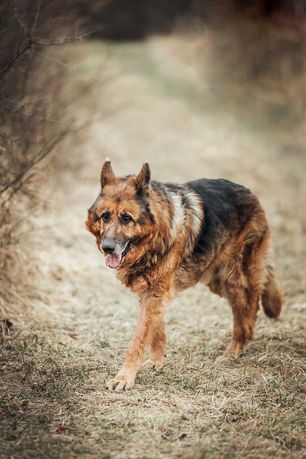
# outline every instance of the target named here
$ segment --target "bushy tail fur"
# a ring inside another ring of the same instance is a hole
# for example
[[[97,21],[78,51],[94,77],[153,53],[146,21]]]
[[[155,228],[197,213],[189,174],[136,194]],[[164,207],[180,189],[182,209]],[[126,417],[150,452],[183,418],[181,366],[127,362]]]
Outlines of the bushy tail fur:
[[[266,315],[270,318],[277,318],[280,314],[282,306],[282,296],[275,279],[273,269],[272,267],[268,267],[268,274],[267,278],[261,298],[263,308]]]

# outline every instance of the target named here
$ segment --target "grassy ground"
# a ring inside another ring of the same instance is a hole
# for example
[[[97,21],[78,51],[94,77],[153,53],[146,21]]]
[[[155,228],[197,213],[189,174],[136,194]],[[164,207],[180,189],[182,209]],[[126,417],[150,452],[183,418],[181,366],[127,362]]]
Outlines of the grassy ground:
[[[305,155],[290,131],[285,134],[274,126],[273,135],[261,134],[246,119],[234,117],[231,108],[222,110],[222,100],[214,86],[204,81],[193,66],[187,68],[174,39],[153,39],[144,43],[109,45],[91,42],[74,46],[68,54],[75,85],[94,78],[96,82],[85,103],[75,102],[76,115],[91,125],[81,137],[70,138],[62,163],[62,171],[49,180],[50,192],[45,211],[37,223],[38,234],[36,249],[40,262],[40,298],[33,303],[33,317],[25,327],[14,323],[10,331],[3,330],[1,342],[0,417],[0,458],[7,458],[172,458],[302,458],[305,453],[305,428],[304,405],[306,388],[305,375],[305,277],[306,268]],[[117,174],[136,172],[144,160],[149,160],[154,175],[157,179],[180,181],[202,176],[227,178],[248,186],[257,193],[267,211],[272,227],[278,271],[285,297],[284,313],[278,322],[269,321],[260,310],[255,338],[241,358],[215,363],[229,342],[232,322],[229,308],[222,299],[212,295],[202,286],[186,291],[173,301],[167,315],[169,350],[165,367],[159,371],[143,370],[133,390],[126,393],[110,393],[105,388],[105,382],[118,371],[135,325],[137,299],[118,283],[113,272],[107,270],[91,236],[83,229],[86,211],[97,193],[100,166],[106,156],[110,156]],[[98,85],[102,77],[107,81],[107,87]]]

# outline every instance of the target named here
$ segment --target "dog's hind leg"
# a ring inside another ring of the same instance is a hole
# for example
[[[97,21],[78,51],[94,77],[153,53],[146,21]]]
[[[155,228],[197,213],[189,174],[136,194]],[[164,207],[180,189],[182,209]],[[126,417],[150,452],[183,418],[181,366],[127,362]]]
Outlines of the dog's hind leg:
[[[238,355],[248,341],[252,338],[255,326],[256,318],[259,307],[259,301],[263,288],[265,276],[263,260],[265,252],[268,246],[268,233],[263,238],[244,247],[244,256],[240,267],[237,267],[236,274],[237,284],[227,288],[227,297],[232,307],[234,324],[232,341],[226,352]]]
[[[229,293],[228,296],[229,301],[232,308],[233,316],[233,331],[232,340],[229,346],[225,352],[226,355],[231,353],[238,356],[248,341],[252,338],[253,334],[258,307],[259,295],[250,294],[250,290],[243,288],[236,288],[234,291]]]

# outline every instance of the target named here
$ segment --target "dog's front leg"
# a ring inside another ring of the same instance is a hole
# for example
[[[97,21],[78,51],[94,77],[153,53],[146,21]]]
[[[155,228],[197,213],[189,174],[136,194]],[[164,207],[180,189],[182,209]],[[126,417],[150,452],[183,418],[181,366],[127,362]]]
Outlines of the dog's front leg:
[[[164,308],[162,300],[157,298],[148,298],[141,301],[137,329],[130,347],[126,355],[125,361],[122,368],[114,379],[107,383],[107,388],[110,390],[114,390],[118,391],[126,389],[130,389],[134,386],[135,378],[141,367],[146,347],[153,336],[157,337],[156,333],[159,329],[161,320],[162,320]]]
[[[157,369],[163,366],[165,360],[166,352],[166,336],[164,318],[164,313],[163,308],[160,314],[155,318],[152,328],[149,340],[150,350],[150,355],[148,359],[143,363],[142,368],[152,368]]]

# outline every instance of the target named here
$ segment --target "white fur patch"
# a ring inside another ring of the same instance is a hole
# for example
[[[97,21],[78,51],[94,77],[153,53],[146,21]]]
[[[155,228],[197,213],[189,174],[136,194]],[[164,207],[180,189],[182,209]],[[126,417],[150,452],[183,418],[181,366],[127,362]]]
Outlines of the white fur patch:
[[[195,234],[198,234],[201,228],[203,217],[203,208],[201,200],[199,196],[192,192],[188,192],[185,196],[188,200],[190,206],[192,210],[192,215],[193,221],[192,226]]]
[[[181,197],[179,194],[170,193],[173,205],[173,209],[174,209],[172,222],[171,227],[171,238],[174,239],[179,231],[181,226],[184,224],[185,214],[184,208],[182,204]]]

